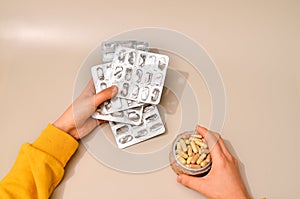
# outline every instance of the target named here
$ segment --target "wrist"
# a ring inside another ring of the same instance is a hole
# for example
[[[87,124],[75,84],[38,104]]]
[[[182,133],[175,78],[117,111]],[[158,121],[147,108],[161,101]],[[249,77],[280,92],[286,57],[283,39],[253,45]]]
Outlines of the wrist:
[[[71,123],[73,122],[68,122],[63,119],[64,118],[59,118],[59,119],[55,121],[52,125],[61,130],[70,135],[75,139],[77,140],[78,138],[77,134],[73,132],[77,131],[76,130],[75,124]]]

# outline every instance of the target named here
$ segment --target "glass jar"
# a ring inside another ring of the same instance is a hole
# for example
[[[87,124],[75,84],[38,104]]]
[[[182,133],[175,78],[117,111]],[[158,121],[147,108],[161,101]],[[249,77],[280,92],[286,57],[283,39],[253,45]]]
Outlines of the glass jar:
[[[170,165],[174,172],[178,174],[184,174],[196,176],[205,176],[210,170],[212,163],[208,147],[205,140],[201,135],[194,131],[188,131],[178,135],[173,142],[171,146],[169,157]]]

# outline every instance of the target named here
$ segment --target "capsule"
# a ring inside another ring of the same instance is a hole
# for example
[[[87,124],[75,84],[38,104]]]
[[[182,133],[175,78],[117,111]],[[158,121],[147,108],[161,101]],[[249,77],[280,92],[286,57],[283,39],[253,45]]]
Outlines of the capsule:
[[[192,156],[193,154],[193,152],[191,146],[189,144],[188,149],[187,153],[188,151],[188,156]]]
[[[196,163],[199,165],[206,157],[207,155],[204,153],[202,153],[199,157],[199,158]]]
[[[191,161],[191,164],[195,164],[199,157],[199,154],[197,154],[194,156],[193,157]]]
[[[179,156],[178,159],[184,166],[186,163],[186,161],[183,157]]]
[[[187,147],[184,140],[182,139],[179,140],[182,150],[185,152],[187,152]]]
[[[209,163],[205,160],[201,162],[200,165],[202,167],[204,167]]]
[[[189,156],[186,161],[187,164],[190,164],[192,159],[194,158],[190,156]]]
[[[181,150],[176,150],[176,153],[185,159],[189,158],[188,157],[188,155],[184,152]]]
[[[194,153],[198,153],[197,147],[196,146],[193,140],[192,141],[191,139],[190,144]]]

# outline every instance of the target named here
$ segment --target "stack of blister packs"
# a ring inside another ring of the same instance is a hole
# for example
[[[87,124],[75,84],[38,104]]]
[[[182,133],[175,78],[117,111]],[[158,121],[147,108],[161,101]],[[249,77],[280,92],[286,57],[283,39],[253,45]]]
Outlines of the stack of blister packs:
[[[93,66],[91,70],[95,87],[97,93],[104,89],[113,85],[117,85],[119,89],[117,96],[102,104],[92,116],[94,118],[104,120],[108,120],[117,144],[119,148],[124,148],[151,138],[164,133],[165,128],[156,106],[160,101],[168,65],[169,57],[165,55],[157,54],[148,52],[148,43],[139,41],[115,41],[111,42],[106,42],[102,43],[102,58],[103,64]]]

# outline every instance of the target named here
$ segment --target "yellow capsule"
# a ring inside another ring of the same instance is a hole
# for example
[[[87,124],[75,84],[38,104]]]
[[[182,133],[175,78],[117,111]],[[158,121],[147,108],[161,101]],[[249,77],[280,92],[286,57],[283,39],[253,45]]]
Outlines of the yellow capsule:
[[[190,143],[189,139],[186,139],[184,140],[186,145],[189,145]]]
[[[189,158],[188,157],[188,155],[184,152],[181,150],[176,150],[176,153],[185,159]]]
[[[185,152],[187,152],[187,147],[184,140],[182,139],[179,140],[181,147],[181,149]]]
[[[200,139],[196,138],[194,140],[195,144],[198,144],[196,145],[201,146],[202,142],[203,143]]]
[[[190,144],[194,153],[198,153],[198,151],[194,141],[192,140],[191,139]]]
[[[178,150],[182,150],[181,145],[178,141],[176,144],[176,149]]]
[[[193,154],[192,148],[189,144],[188,149],[188,156],[192,156]]]
[[[202,167],[204,167],[209,163],[205,160],[201,162],[200,165]]]
[[[198,159],[196,163],[199,165],[206,157],[206,154],[204,153],[202,153]]]
[[[199,139],[204,138],[199,134],[195,134],[193,135],[192,136],[192,137],[199,138]]]
[[[192,159],[194,158],[192,157],[188,157],[186,161],[187,164],[190,164]]]
[[[186,160],[182,157],[180,157],[182,156],[178,157],[178,159],[184,166],[186,164]]]

